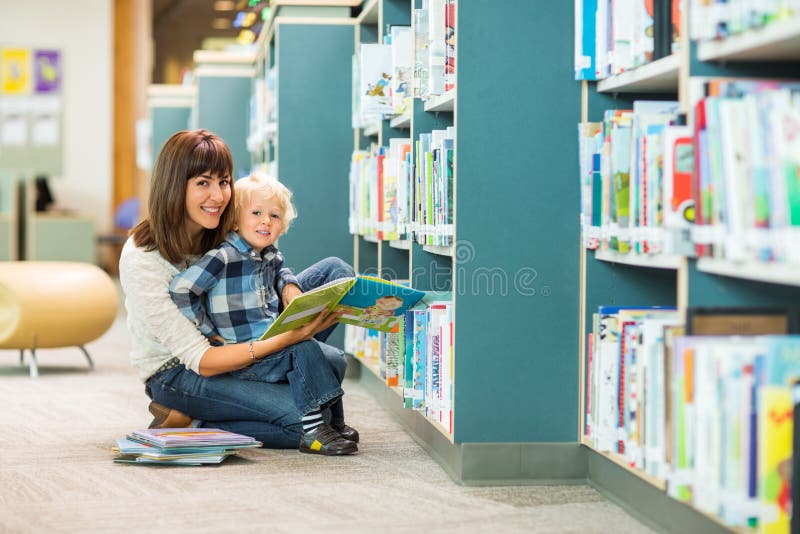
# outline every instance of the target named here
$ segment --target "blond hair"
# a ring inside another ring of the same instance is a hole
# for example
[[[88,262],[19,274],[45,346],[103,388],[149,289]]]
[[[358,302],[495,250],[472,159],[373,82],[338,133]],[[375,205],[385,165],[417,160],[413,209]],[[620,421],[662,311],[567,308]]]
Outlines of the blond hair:
[[[292,222],[297,216],[296,210],[292,202],[292,193],[286,186],[273,177],[260,173],[254,173],[249,176],[236,181],[235,206],[235,216],[238,221],[241,212],[249,204],[256,193],[263,194],[265,199],[276,198],[282,212],[281,217],[283,224],[281,236],[287,232]]]

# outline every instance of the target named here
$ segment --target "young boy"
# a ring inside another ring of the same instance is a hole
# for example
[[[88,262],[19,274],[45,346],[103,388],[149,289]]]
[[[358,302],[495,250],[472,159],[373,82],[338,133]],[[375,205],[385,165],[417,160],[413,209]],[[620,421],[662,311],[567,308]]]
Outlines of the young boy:
[[[176,275],[170,286],[171,297],[185,316],[192,320],[202,333],[216,343],[237,343],[257,340],[279,315],[280,298],[286,286],[293,283],[299,293],[299,283],[291,271],[283,266],[284,258],[273,244],[287,231],[296,214],[291,202],[291,192],[277,180],[263,175],[253,175],[236,182],[234,204],[236,224],[221,246],[208,252],[186,270]],[[236,372],[251,373],[254,366],[258,366],[258,374],[266,381],[288,381],[293,391],[298,390],[295,399],[303,398],[301,390],[307,386],[306,381],[316,379],[324,381],[341,380],[325,356],[325,350],[338,350],[312,339],[319,347],[311,361],[298,361],[300,351],[293,351],[290,347],[260,360],[255,364]],[[303,435],[300,445],[301,452],[324,454],[349,454],[357,451],[358,432],[345,424],[341,396],[330,405],[331,425],[324,423],[321,413],[324,406],[296,406],[303,414]],[[309,366],[304,370],[297,370],[298,366]]]

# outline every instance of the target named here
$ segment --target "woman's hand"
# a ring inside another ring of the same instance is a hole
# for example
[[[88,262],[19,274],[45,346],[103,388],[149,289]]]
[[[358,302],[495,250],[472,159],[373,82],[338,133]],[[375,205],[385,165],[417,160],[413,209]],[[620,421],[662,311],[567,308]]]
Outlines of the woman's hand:
[[[318,314],[312,322],[291,331],[296,337],[297,342],[308,340],[313,338],[313,336],[322,331],[337,323],[341,316],[341,312],[330,312],[330,310],[325,309]]]

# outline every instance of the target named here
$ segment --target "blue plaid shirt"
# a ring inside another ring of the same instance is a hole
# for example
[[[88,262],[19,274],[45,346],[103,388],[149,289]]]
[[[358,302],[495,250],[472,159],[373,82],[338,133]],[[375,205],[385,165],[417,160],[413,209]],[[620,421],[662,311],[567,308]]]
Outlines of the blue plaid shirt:
[[[283,267],[284,257],[274,246],[267,247],[262,254],[251,248],[236,232],[230,232],[221,246],[211,250],[184,271],[175,276],[170,285],[170,295],[183,314],[193,321],[200,331],[208,337],[220,334],[228,343],[243,342],[258,339],[274,321],[279,313],[280,296],[285,285],[289,283],[299,285],[291,270]]]

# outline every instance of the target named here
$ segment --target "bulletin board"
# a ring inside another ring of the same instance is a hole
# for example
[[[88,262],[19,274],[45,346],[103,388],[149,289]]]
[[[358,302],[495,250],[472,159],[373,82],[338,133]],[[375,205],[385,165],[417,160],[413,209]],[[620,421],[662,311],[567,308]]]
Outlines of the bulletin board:
[[[0,46],[0,171],[12,172],[22,175],[45,174],[51,176],[61,176],[63,156],[63,57],[59,50]]]

